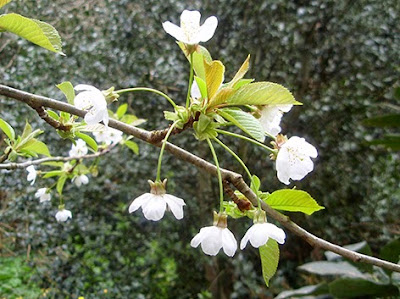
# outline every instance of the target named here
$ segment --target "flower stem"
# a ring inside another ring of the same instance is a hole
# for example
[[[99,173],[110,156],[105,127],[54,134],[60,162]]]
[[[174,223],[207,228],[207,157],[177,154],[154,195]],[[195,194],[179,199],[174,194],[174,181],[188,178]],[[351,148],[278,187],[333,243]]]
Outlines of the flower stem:
[[[211,151],[217,168],[219,185],[220,199],[220,213],[224,212],[223,211],[223,188],[222,177],[221,173],[217,156],[213,146],[212,143],[208,137],[207,140],[207,141]]]
[[[254,184],[253,178],[248,168],[240,157],[227,146],[221,141],[219,139],[215,138],[214,140],[218,143],[234,157],[241,165],[249,177],[251,181],[253,187],[255,187],[255,182]],[[253,190],[257,196],[258,202],[258,209],[261,210],[261,204],[260,199],[257,194],[257,191],[259,190]]]
[[[188,109],[190,102],[190,97],[191,89],[193,81],[194,74],[193,69],[193,53],[191,53],[190,56],[190,73],[188,89],[187,97],[186,102],[186,109]]]
[[[176,126],[177,122],[174,122],[171,126],[167,132],[167,133],[164,139],[162,144],[160,153],[158,161],[157,173],[156,178],[156,182],[159,181],[161,181],[160,177],[161,171],[161,167],[163,154],[165,147],[165,146],[170,135],[175,126]]]
[[[242,139],[257,145],[262,147],[268,151],[272,153],[276,153],[276,150],[267,146],[264,144],[260,142],[242,135],[218,129],[216,129],[216,132],[230,136]]]
[[[142,87],[137,87],[135,88],[131,88],[123,89],[115,91],[115,93],[120,94],[128,92],[141,91],[146,91],[155,93],[163,97],[168,100],[168,101],[175,109],[176,105],[175,102],[167,95],[164,93],[158,90],[150,88]]]

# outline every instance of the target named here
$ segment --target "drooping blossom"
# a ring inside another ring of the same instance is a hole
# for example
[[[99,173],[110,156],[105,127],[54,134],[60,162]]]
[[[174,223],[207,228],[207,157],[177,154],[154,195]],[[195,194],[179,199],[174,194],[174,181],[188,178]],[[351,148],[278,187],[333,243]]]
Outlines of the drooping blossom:
[[[280,122],[284,112],[285,113],[286,113],[290,111],[293,105],[268,105],[262,106],[262,107],[259,112],[260,114],[259,122],[260,122],[265,132],[266,132],[270,135],[275,136],[279,133],[281,132]]]
[[[276,164],[277,176],[280,181],[288,186],[290,183],[289,179],[296,180],[300,180],[304,178],[308,173],[312,171],[314,166],[313,162],[310,158],[316,158],[318,155],[317,149],[303,138],[293,136],[288,140],[281,145],[279,149],[276,159]]]
[[[102,92],[98,89],[90,85],[82,84],[78,84],[74,89],[80,92],[74,99],[74,104],[78,109],[88,110],[84,118],[85,122],[89,125],[96,124],[103,121],[104,125],[108,126],[109,119],[107,107],[107,103],[105,97]]]
[[[133,200],[129,207],[129,214],[137,210],[141,207],[144,215],[146,219],[154,221],[160,220],[164,215],[167,208],[171,211],[175,218],[179,220],[183,218],[183,206],[186,205],[183,199],[177,197],[166,193],[166,185],[167,179],[162,182],[153,182],[149,180],[149,183],[151,187],[150,193],[146,193],[140,196]]]
[[[34,166],[32,165],[28,167],[27,168],[28,173],[27,177],[27,181],[31,181],[31,185],[33,185],[35,182],[37,176],[37,172]]]
[[[72,144],[71,150],[69,152],[69,156],[72,157],[82,156],[87,154],[88,150],[86,143],[82,139],[78,139],[76,142],[76,144]]]
[[[255,216],[254,223],[247,231],[241,241],[240,245],[240,249],[243,250],[246,246],[249,241],[252,246],[256,248],[262,246],[268,242],[269,238],[272,238],[280,244],[284,244],[286,236],[284,231],[273,224],[266,222],[265,211],[259,211]]]
[[[40,199],[40,203],[47,201],[50,201],[51,199],[51,195],[48,191],[47,193],[47,188],[39,188],[35,194],[35,197]]]
[[[227,227],[227,215],[222,213],[222,215],[214,213],[214,224],[215,225],[201,228],[199,233],[195,235],[191,241],[190,245],[195,248],[201,244],[201,249],[205,254],[213,256],[217,255],[221,248],[223,249],[224,253],[228,256],[232,257],[235,253],[237,249],[237,242],[233,234]]]
[[[194,11],[184,10],[181,15],[180,20],[180,27],[168,21],[167,21],[162,24],[165,31],[172,36],[178,40],[188,45],[195,45],[201,42],[205,42],[212,38],[215,32],[218,22],[217,18],[214,16],[207,18],[204,23],[200,27],[200,21],[201,15],[199,11]]]
[[[66,222],[70,217],[72,220],[72,215],[71,211],[64,209],[58,209],[60,210],[56,213],[55,217],[58,223],[59,222]]]
[[[76,186],[79,187],[83,184],[86,185],[89,183],[89,178],[84,174],[83,174],[73,177],[72,182],[75,183]]]
[[[92,132],[95,138],[98,143],[106,143],[104,144],[109,145],[112,143],[117,143],[121,141],[122,139],[123,132],[113,128],[103,126],[100,130]]]

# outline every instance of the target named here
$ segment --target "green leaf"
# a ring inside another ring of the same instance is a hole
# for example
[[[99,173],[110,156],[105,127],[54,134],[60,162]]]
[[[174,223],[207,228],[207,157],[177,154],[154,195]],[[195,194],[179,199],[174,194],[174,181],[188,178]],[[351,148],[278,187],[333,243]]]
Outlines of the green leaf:
[[[60,54],[65,55],[62,51],[61,40],[59,35],[56,29],[50,25],[44,22],[38,20],[27,18],[15,13],[9,13],[11,14],[0,15],[0,29],[11,32],[19,36],[28,40],[37,45],[46,49]]]
[[[197,46],[196,50],[193,54],[193,67],[196,74],[199,77],[205,81],[206,79],[204,64],[206,62],[211,63],[212,59],[210,54],[206,48],[202,46]],[[184,53],[188,60],[189,62],[190,60],[190,56],[185,44],[181,42],[178,42],[178,44],[181,49]]]
[[[125,102],[125,104],[120,105],[117,110],[116,112],[118,119],[120,119],[124,116],[127,111],[128,107],[128,106]]]
[[[27,144],[21,148],[25,151],[30,151],[50,157],[51,155],[48,148],[46,144],[38,140],[34,139],[32,139],[34,142]]]
[[[329,284],[329,292],[336,298],[352,298],[356,297],[361,298],[367,298],[371,296],[375,298],[380,298],[399,295],[399,291],[396,287],[392,285],[382,284],[373,281],[360,278],[341,278],[337,279]]]
[[[265,139],[264,131],[259,121],[252,115],[239,109],[226,108],[218,110],[218,113],[227,120],[231,122],[238,127],[255,139],[263,143]]]
[[[382,139],[377,139],[367,143],[370,145],[381,145],[389,149],[395,150],[396,151],[400,150],[400,134],[387,134],[389,135],[385,135]]]
[[[0,128],[6,135],[10,140],[14,141],[15,139],[15,132],[13,128],[7,122],[0,118]]]
[[[311,285],[307,286],[294,290],[284,291],[282,292],[276,297],[273,299],[277,299],[296,298],[301,296],[312,295],[320,295],[327,294],[329,291],[328,285],[324,283],[320,283],[322,284],[315,285]]]
[[[363,124],[367,126],[380,127],[400,127],[400,114],[389,114],[391,115],[386,115],[370,118],[363,121]]]
[[[366,278],[366,276],[355,267],[350,264],[351,263],[345,262],[336,262],[322,261],[313,262],[304,264],[298,267],[298,269],[309,273],[325,276],[328,275],[333,275],[349,277],[362,278]]]
[[[7,4],[8,3],[12,1],[10,0],[0,0],[0,8]]]
[[[32,133],[32,129],[31,125],[27,122],[26,122],[23,132],[21,136],[21,140],[25,139],[26,138]]]
[[[56,176],[60,176],[64,174],[66,172],[59,170],[57,171],[50,171],[44,174],[43,177],[44,178],[48,178]]]
[[[50,161],[46,162],[41,163],[41,165],[51,166],[56,167],[63,168],[64,166],[64,162]]]
[[[90,136],[80,132],[75,133],[75,135],[79,138],[80,138],[85,141],[88,146],[92,148],[96,153],[98,149],[98,146],[95,140],[91,137]]]
[[[126,140],[123,144],[133,151],[137,156],[139,153],[139,148],[138,144],[132,141],[128,140]]]
[[[67,177],[68,176],[64,175],[62,177],[61,175],[57,182],[56,188],[57,192],[61,195],[63,190],[64,185],[66,181]]]
[[[310,215],[319,210],[324,209],[324,207],[320,206],[307,192],[299,190],[287,189],[281,189],[283,190],[278,190],[270,194],[266,202],[269,205],[274,209],[279,210],[295,212],[302,212],[308,215]]]
[[[269,238],[268,242],[264,245],[260,247],[259,248],[260,256],[262,267],[262,274],[265,282],[268,287],[269,285],[269,280],[273,277],[276,272],[279,261],[279,256],[280,254],[278,245],[276,241],[270,238]]]
[[[59,119],[59,115],[55,112],[51,110],[46,110],[46,111],[50,117],[58,121]]]
[[[380,258],[396,264],[399,262],[400,258],[400,239],[394,239],[387,244],[383,247],[381,248],[380,253]]]
[[[250,55],[248,55],[246,59],[238,71],[235,75],[233,79],[228,83],[228,86],[232,87],[242,79],[247,72],[249,68]]]
[[[284,104],[301,105],[301,103],[296,101],[290,91],[281,85],[275,83],[269,82],[258,82],[245,85],[238,89],[227,101],[229,104],[236,105],[279,105]]]
[[[225,67],[222,63],[222,62],[218,60],[215,60],[210,63],[205,62],[204,64],[205,74],[205,80],[207,87],[207,94],[209,99],[212,99],[215,94],[216,94],[222,83],[224,79]]]
[[[69,104],[74,105],[75,93],[74,88],[71,82],[67,81],[66,81],[56,85],[63,93],[66,97],[67,100]]]
[[[259,190],[261,186],[261,182],[259,178],[255,175],[252,175],[251,188],[254,192],[254,190],[258,191]]]
[[[194,78],[199,88],[201,95],[203,99],[207,98],[207,89],[206,82],[204,80],[197,76],[194,76]]]

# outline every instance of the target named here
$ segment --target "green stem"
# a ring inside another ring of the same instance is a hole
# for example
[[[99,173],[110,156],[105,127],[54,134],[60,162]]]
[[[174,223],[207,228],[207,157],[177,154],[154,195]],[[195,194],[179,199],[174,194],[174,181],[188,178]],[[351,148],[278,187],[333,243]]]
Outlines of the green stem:
[[[188,109],[190,102],[190,97],[191,89],[193,81],[194,74],[193,69],[193,53],[191,53],[190,56],[190,73],[188,89],[187,97],[186,102],[186,109]]]
[[[267,146],[264,144],[260,142],[242,135],[218,129],[216,129],[216,132],[230,136],[238,138],[245,140],[262,147],[268,151],[275,154],[276,152],[276,150]]]
[[[141,91],[146,91],[155,93],[163,97],[168,100],[171,105],[175,108],[176,106],[175,102],[167,95],[164,93],[158,90],[150,88],[142,87],[137,87],[135,88],[131,88],[123,89],[115,91],[115,93],[120,94],[128,92]]]
[[[255,184],[253,180],[253,178],[248,168],[240,157],[227,146],[221,141],[219,139],[215,138],[214,140],[218,143],[234,157],[241,165],[249,177],[253,186],[255,186]],[[257,191],[259,190],[253,190],[257,196],[258,202],[258,209],[261,210],[261,204],[260,199],[257,194]]]
[[[163,141],[159,157],[158,162],[157,173],[156,178],[156,182],[159,181],[161,181],[160,177],[161,171],[161,167],[163,154],[165,147],[165,146],[170,135],[175,126],[176,126],[177,122],[174,122],[171,126],[167,132],[167,133]]]
[[[221,173],[217,156],[213,146],[212,143],[208,137],[207,140],[207,141],[211,151],[217,168],[219,185],[220,197],[220,213],[224,212],[223,211],[223,188],[222,177]]]

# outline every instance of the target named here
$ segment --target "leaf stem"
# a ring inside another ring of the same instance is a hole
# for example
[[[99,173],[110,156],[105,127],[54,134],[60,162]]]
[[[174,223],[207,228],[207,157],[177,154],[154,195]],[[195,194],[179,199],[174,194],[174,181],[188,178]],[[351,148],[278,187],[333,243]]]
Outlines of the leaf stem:
[[[175,102],[167,95],[164,93],[158,90],[150,88],[142,87],[137,87],[135,88],[131,88],[123,89],[115,91],[115,93],[120,94],[128,92],[142,91],[146,91],[155,93],[163,97],[168,100],[168,101],[175,109],[176,105]]]
[[[220,213],[224,212],[223,211],[223,185],[221,171],[219,165],[218,159],[215,151],[211,141],[208,137],[206,140],[207,140],[209,146],[215,162],[215,164],[217,168],[218,178],[219,186],[220,204]]]
[[[166,135],[164,139],[162,144],[158,161],[157,172],[156,178],[156,182],[159,181],[161,181],[160,177],[161,173],[161,167],[163,154],[165,147],[165,146],[170,135],[177,123],[178,122],[174,122],[168,130]]]
[[[276,153],[276,150],[267,146],[264,144],[258,141],[252,139],[245,136],[227,131],[216,129],[216,132],[230,136],[242,139],[257,145],[262,147],[271,153]]]
[[[191,89],[193,81],[194,74],[193,69],[193,53],[191,53],[190,56],[190,74],[188,88],[187,96],[186,101],[186,109],[188,109],[190,102],[190,97]]]

